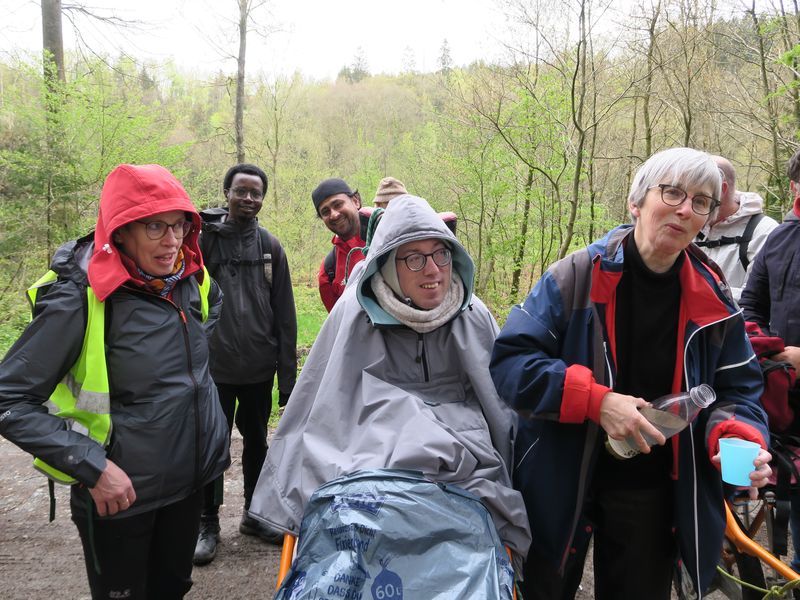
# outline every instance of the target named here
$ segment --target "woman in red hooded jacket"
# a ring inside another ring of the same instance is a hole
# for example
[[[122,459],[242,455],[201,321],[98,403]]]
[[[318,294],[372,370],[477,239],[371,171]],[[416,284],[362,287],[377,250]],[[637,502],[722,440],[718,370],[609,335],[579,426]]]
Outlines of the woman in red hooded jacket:
[[[191,586],[192,557],[198,528],[202,486],[218,477],[229,464],[227,428],[208,369],[207,337],[221,307],[221,296],[215,283],[201,288],[205,275],[197,241],[200,219],[182,185],[165,169],[157,165],[121,165],[112,171],[104,184],[95,234],[65,244],[56,253],[50,267],[58,277],[37,294],[33,320],[7,354],[0,367],[0,434],[77,482],[71,489],[72,517],[81,535],[92,598],[182,598]],[[91,412],[110,416],[110,434],[104,443],[88,436],[86,430],[47,411],[48,399],[62,382],[76,398],[87,401]],[[81,351],[90,342],[89,315],[96,315],[94,297],[101,303],[103,352],[107,380],[106,389],[85,394],[89,372],[103,369],[103,359],[81,357]],[[73,366],[86,359],[86,381]]]

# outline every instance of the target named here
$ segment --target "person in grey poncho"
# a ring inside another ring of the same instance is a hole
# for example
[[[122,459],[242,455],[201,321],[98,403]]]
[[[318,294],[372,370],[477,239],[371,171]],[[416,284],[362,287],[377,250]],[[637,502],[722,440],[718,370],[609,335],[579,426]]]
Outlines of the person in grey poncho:
[[[489,510],[502,541],[519,557],[525,557],[531,539],[522,497],[512,487],[510,474],[515,419],[498,397],[488,371],[490,353],[498,327],[484,303],[472,294],[474,264],[463,247],[425,200],[407,194],[392,200],[377,229],[367,257],[324,324],[310,352],[272,442],[250,505],[250,514],[275,528],[297,535],[308,498],[317,487],[341,475],[361,469],[388,468],[419,470],[433,480],[454,484],[478,495]]]

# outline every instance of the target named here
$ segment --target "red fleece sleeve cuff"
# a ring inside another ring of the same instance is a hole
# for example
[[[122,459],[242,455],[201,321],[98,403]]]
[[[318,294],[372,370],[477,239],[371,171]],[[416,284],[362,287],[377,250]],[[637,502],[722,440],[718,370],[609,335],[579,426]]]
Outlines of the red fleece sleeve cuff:
[[[712,429],[709,435],[708,442],[709,459],[719,453],[719,438],[738,438],[757,443],[764,449],[767,450],[767,445],[762,435],[755,427],[731,417],[731,418],[716,424]]]
[[[587,417],[599,425],[600,422],[600,413],[602,400],[609,391],[612,389],[602,384],[593,383],[590,390],[589,403],[587,413]]]
[[[564,423],[582,423],[588,418],[598,423],[602,399],[609,390],[606,386],[595,383],[593,375],[590,369],[582,365],[570,365],[566,370],[560,416],[560,421]]]

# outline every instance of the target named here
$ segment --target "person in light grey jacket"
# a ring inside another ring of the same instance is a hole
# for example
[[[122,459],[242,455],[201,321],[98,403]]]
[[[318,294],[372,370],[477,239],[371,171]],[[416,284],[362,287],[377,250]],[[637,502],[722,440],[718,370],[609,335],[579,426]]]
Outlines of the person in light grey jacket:
[[[341,475],[361,469],[386,468],[419,470],[433,480],[457,485],[477,495],[489,510],[501,539],[520,559],[525,557],[531,538],[522,497],[512,486],[511,474],[515,416],[498,398],[488,371],[490,353],[498,327],[484,303],[472,293],[474,265],[467,252],[425,200],[405,194],[392,200],[377,229],[366,259],[325,322],[303,368],[270,447],[250,507],[251,515],[282,531],[298,534],[307,500],[317,487]]]
[[[778,223],[763,212],[763,198],[755,193],[736,190],[736,171],[729,160],[720,156],[712,156],[723,176],[719,207],[715,218],[707,223],[698,235],[695,242],[720,268],[724,274],[734,299],[738,303],[752,268],[756,256],[765,243],[771,231],[777,227]]]

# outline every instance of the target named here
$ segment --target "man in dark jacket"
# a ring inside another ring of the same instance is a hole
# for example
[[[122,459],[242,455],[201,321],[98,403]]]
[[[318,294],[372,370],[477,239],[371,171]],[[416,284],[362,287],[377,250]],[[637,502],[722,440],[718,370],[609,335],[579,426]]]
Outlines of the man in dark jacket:
[[[783,352],[771,357],[776,361],[785,361],[791,363],[800,372],[800,149],[790,159],[787,166],[787,174],[790,180],[790,189],[794,199],[793,210],[787,214],[782,224],[772,231],[755,260],[751,274],[743,291],[740,303],[746,320],[755,322],[771,334],[781,338],[786,346]],[[792,501],[791,527],[795,548],[795,557],[791,565],[794,570],[800,569],[800,558],[798,554],[798,543],[800,539],[800,498],[794,497]]]
[[[318,278],[320,298],[329,313],[345,289],[345,280],[357,263],[365,258],[361,250],[365,245],[362,223],[359,213],[361,206],[361,199],[358,191],[352,191],[344,180],[336,178],[323,180],[312,193],[312,201],[318,214],[330,231],[335,234],[332,240],[333,248],[329,254],[321,263]],[[368,220],[368,214],[363,222],[364,227]]]
[[[267,424],[271,413],[273,380],[277,371],[279,392],[279,405],[284,406],[294,386],[296,374],[296,315],[290,276],[286,255],[277,239],[257,223],[257,218],[267,187],[267,177],[263,170],[251,164],[238,164],[225,173],[223,191],[228,204],[227,209],[210,209],[202,213],[204,224],[200,245],[208,270],[226,295],[222,315],[210,342],[210,366],[230,432],[234,421],[243,438],[242,466],[244,478],[244,510],[239,529],[242,534],[259,536],[267,542],[280,543],[281,534],[269,530],[248,514],[251,498],[267,452]],[[220,531],[218,513],[222,500],[222,476],[217,481],[206,486],[200,531],[194,556],[195,565],[207,564],[215,558]]]

